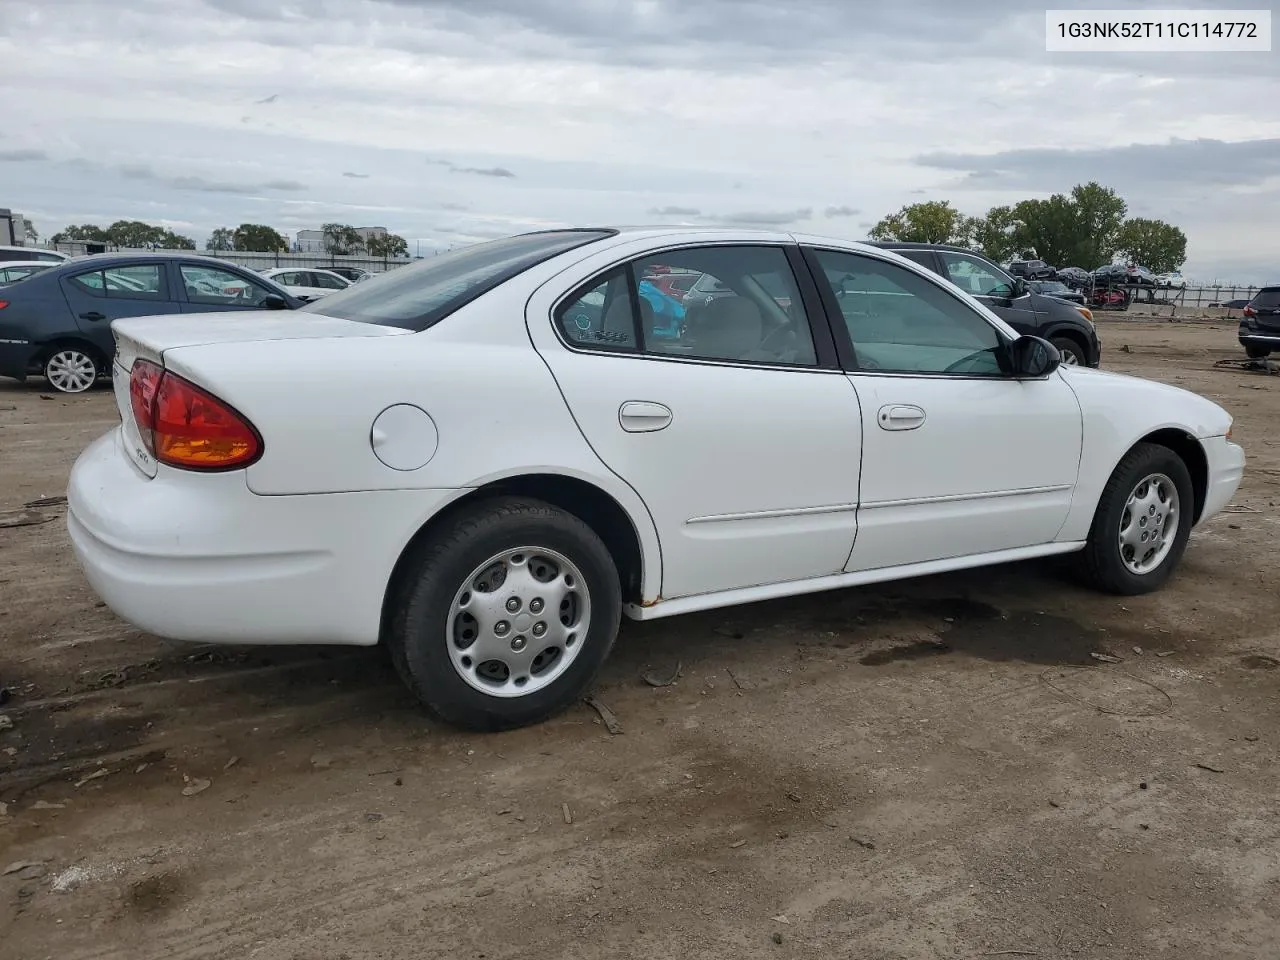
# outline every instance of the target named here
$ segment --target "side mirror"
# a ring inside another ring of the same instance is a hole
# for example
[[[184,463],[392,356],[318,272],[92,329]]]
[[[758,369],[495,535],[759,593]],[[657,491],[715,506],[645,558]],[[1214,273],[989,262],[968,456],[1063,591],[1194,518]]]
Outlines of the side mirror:
[[[288,304],[284,297],[277,294],[272,293],[266,295],[261,302],[261,306],[266,309],[278,310],[283,309],[288,309]]]
[[[1046,376],[1057,368],[1062,362],[1061,354],[1053,344],[1041,338],[1032,336],[1021,336],[1010,344],[1009,351],[1013,376],[1017,379],[1036,379]]]
[[[1017,298],[1026,295],[1030,289],[1027,282],[1023,277],[1013,277],[1013,283],[1012,298]]]

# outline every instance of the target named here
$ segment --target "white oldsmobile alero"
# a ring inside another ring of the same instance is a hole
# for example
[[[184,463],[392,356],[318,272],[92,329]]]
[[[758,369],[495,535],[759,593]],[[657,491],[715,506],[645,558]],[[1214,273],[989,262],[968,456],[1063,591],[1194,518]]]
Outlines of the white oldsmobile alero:
[[[551,230],[470,246],[377,277],[295,311],[117,319],[115,387],[122,424],[86,448],[70,475],[68,529],[91,586],[123,619],[165,638],[232,643],[387,644],[401,676],[424,704],[455,725],[488,730],[537,722],[581,697],[613,644],[622,614],[640,619],[1073,551],[1099,589],[1133,595],[1161,587],[1179,562],[1192,527],[1222,510],[1239,486],[1244,458],[1221,406],[1175,387],[1077,366],[1061,366],[1052,344],[1016,333],[974,299],[906,258],[853,242],[754,230],[640,229]],[[693,274],[697,292],[681,293],[672,276]]]

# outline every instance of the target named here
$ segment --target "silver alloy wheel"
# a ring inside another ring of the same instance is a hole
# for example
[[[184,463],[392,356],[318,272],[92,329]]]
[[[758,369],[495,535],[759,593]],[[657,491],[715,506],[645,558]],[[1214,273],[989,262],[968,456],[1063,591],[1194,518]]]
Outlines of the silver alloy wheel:
[[[62,349],[50,356],[45,365],[45,377],[56,390],[66,393],[78,393],[86,390],[93,385],[97,378],[97,366],[93,359],[82,351],[74,349]]]
[[[454,596],[447,623],[447,642],[450,659],[456,671],[468,685],[488,695],[507,698],[524,696],[547,687],[566,671],[581,651],[590,625],[591,603],[586,581],[576,565],[560,553],[545,548],[528,546],[505,550],[475,568]]]
[[[1079,365],[1079,359],[1073,351],[1060,351],[1061,361],[1064,365]]]
[[[1136,484],[1129,496],[1122,514],[1118,535],[1118,544],[1123,563],[1130,572],[1139,575],[1150,573],[1164,561],[1175,543],[1179,522],[1179,497],[1176,485],[1167,475],[1157,473],[1146,476]]]

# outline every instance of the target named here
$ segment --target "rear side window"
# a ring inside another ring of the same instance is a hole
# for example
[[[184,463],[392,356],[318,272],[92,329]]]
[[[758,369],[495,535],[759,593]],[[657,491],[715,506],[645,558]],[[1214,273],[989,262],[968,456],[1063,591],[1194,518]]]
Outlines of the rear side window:
[[[563,253],[613,235],[609,230],[560,230],[521,235],[465,247],[387,272],[307,305],[301,310],[355,321],[416,330],[425,330],[461,307],[534,266]]]
[[[1255,309],[1274,309],[1280,306],[1280,287],[1275,287],[1271,288],[1264,288],[1255,296],[1252,302]]]

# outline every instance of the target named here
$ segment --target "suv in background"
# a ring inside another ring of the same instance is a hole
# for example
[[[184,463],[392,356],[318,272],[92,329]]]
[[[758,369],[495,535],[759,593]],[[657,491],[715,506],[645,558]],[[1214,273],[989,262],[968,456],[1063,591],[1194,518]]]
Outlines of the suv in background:
[[[1265,358],[1274,350],[1280,350],[1280,284],[1262,288],[1244,307],[1238,334],[1239,341],[1251,359]]]
[[[1037,260],[1013,261],[1010,265],[1009,273],[1014,276],[1029,280],[1056,279],[1057,270],[1044,261],[1036,259]]]
[[[1100,344],[1089,309],[1058,298],[1033,292],[1023,278],[1010,276],[993,262],[972,251],[955,246],[894,241],[881,241],[870,244],[894,252],[927,268],[945,278],[977,299],[1018,332],[1047,339],[1062,353],[1063,363],[1098,367],[1100,360]]]

